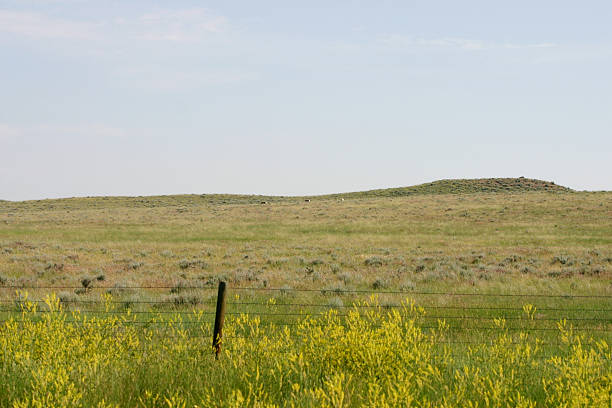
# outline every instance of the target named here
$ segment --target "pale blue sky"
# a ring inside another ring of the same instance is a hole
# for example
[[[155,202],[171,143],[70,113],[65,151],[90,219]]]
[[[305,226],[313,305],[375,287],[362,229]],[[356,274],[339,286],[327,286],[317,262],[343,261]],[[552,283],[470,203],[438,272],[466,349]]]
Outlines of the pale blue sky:
[[[0,0],[0,198],[13,200],[90,195],[136,195],[186,193],[314,194],[411,185],[443,178],[530,177],[551,180],[577,189],[612,190],[612,3],[608,1],[308,1],[152,1]]]

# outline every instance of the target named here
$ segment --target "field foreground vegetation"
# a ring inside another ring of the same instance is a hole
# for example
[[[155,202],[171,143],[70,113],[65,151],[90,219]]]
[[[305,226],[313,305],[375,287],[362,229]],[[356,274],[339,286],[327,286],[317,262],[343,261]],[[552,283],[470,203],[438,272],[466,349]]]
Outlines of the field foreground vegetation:
[[[606,341],[596,341],[574,332],[566,322],[559,322],[554,338],[559,342],[554,354],[543,353],[538,337],[529,332],[509,333],[502,318],[494,321],[499,330],[484,344],[468,348],[463,354],[455,355],[445,341],[449,334],[442,321],[438,328],[426,334],[416,324],[427,311],[409,302],[391,311],[378,307],[375,298],[368,303],[369,311],[351,310],[343,320],[332,310],[318,317],[302,317],[294,327],[263,325],[259,318],[242,315],[228,319],[225,335],[228,340],[218,361],[213,358],[210,343],[210,323],[196,310],[188,318],[192,325],[185,325],[185,315],[158,316],[145,327],[129,324],[136,321],[129,312],[101,317],[62,312],[60,300],[52,296],[46,300],[45,314],[36,313],[37,304],[25,300],[20,303],[23,313],[0,326],[0,371],[3,381],[0,390],[0,405],[16,407],[306,407],[398,407],[402,406],[439,407],[561,407],[609,407],[612,402],[612,350]],[[524,320],[534,320],[533,308],[525,306]],[[106,296],[106,311],[112,311],[111,296]]]

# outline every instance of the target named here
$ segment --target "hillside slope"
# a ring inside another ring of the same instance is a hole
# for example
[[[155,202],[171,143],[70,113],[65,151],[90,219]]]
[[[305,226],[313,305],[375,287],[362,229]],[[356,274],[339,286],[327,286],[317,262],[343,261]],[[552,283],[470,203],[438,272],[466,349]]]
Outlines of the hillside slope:
[[[574,190],[551,182],[520,177],[518,178],[494,178],[472,179],[446,179],[418,185],[414,186],[384,189],[380,189],[358,192],[331,195],[335,197],[386,197],[403,196],[421,194],[461,194],[484,193],[506,193],[529,192],[570,192]]]
[[[444,194],[503,193],[538,192],[573,192],[569,188],[557,185],[552,182],[523,178],[489,178],[487,179],[465,179],[441,180],[414,186],[314,196],[301,196],[297,197],[225,194],[194,194],[155,196],[123,197],[90,197],[34,200],[18,202],[4,201],[0,200],[0,210],[6,211],[25,210],[42,210],[92,208],[126,208],[195,206],[205,204],[253,204],[283,202],[308,199],[349,199],[375,197],[397,197],[415,195]]]

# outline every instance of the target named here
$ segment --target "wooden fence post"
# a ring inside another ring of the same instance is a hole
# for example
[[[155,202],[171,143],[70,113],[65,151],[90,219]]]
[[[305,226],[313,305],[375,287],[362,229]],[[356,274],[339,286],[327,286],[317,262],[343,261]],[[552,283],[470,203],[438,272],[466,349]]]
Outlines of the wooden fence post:
[[[226,283],[223,281],[219,281],[218,294],[216,306],[216,311],[214,327],[213,336],[213,347],[215,354],[215,358],[218,359],[221,350],[222,334],[223,325],[224,321],[225,305],[225,301]]]

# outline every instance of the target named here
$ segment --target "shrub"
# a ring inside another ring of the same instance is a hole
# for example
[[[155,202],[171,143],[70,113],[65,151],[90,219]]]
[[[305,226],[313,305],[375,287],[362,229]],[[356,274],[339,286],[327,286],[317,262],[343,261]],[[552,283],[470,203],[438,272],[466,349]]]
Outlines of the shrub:
[[[572,266],[575,262],[572,258],[572,257],[565,255],[558,255],[560,256],[555,256],[552,261],[552,264],[558,263],[562,265]]]
[[[411,291],[415,289],[416,288],[416,284],[410,280],[407,279],[403,281],[400,286],[400,289],[404,291]]]
[[[181,269],[194,268],[199,267],[200,269],[204,269],[208,268],[208,264],[204,261],[199,259],[192,259],[190,260],[186,259],[182,259],[178,264],[179,268]]]
[[[74,293],[66,292],[67,291],[63,291],[58,294],[58,297],[61,303],[74,303],[76,300],[77,299]]]
[[[378,267],[383,265],[383,261],[381,258],[377,257],[370,257],[372,258],[367,258],[364,263],[365,263],[366,266],[369,266]]]
[[[353,279],[353,275],[349,273],[345,272],[340,274],[339,273],[338,277],[345,285],[349,284]]]
[[[373,281],[372,285],[371,285],[374,290],[384,289],[388,287],[389,287],[389,281],[385,279],[379,278],[378,278]]]
[[[174,257],[174,255],[172,251],[168,250],[165,250],[160,253],[161,256],[166,258],[170,258]]]

